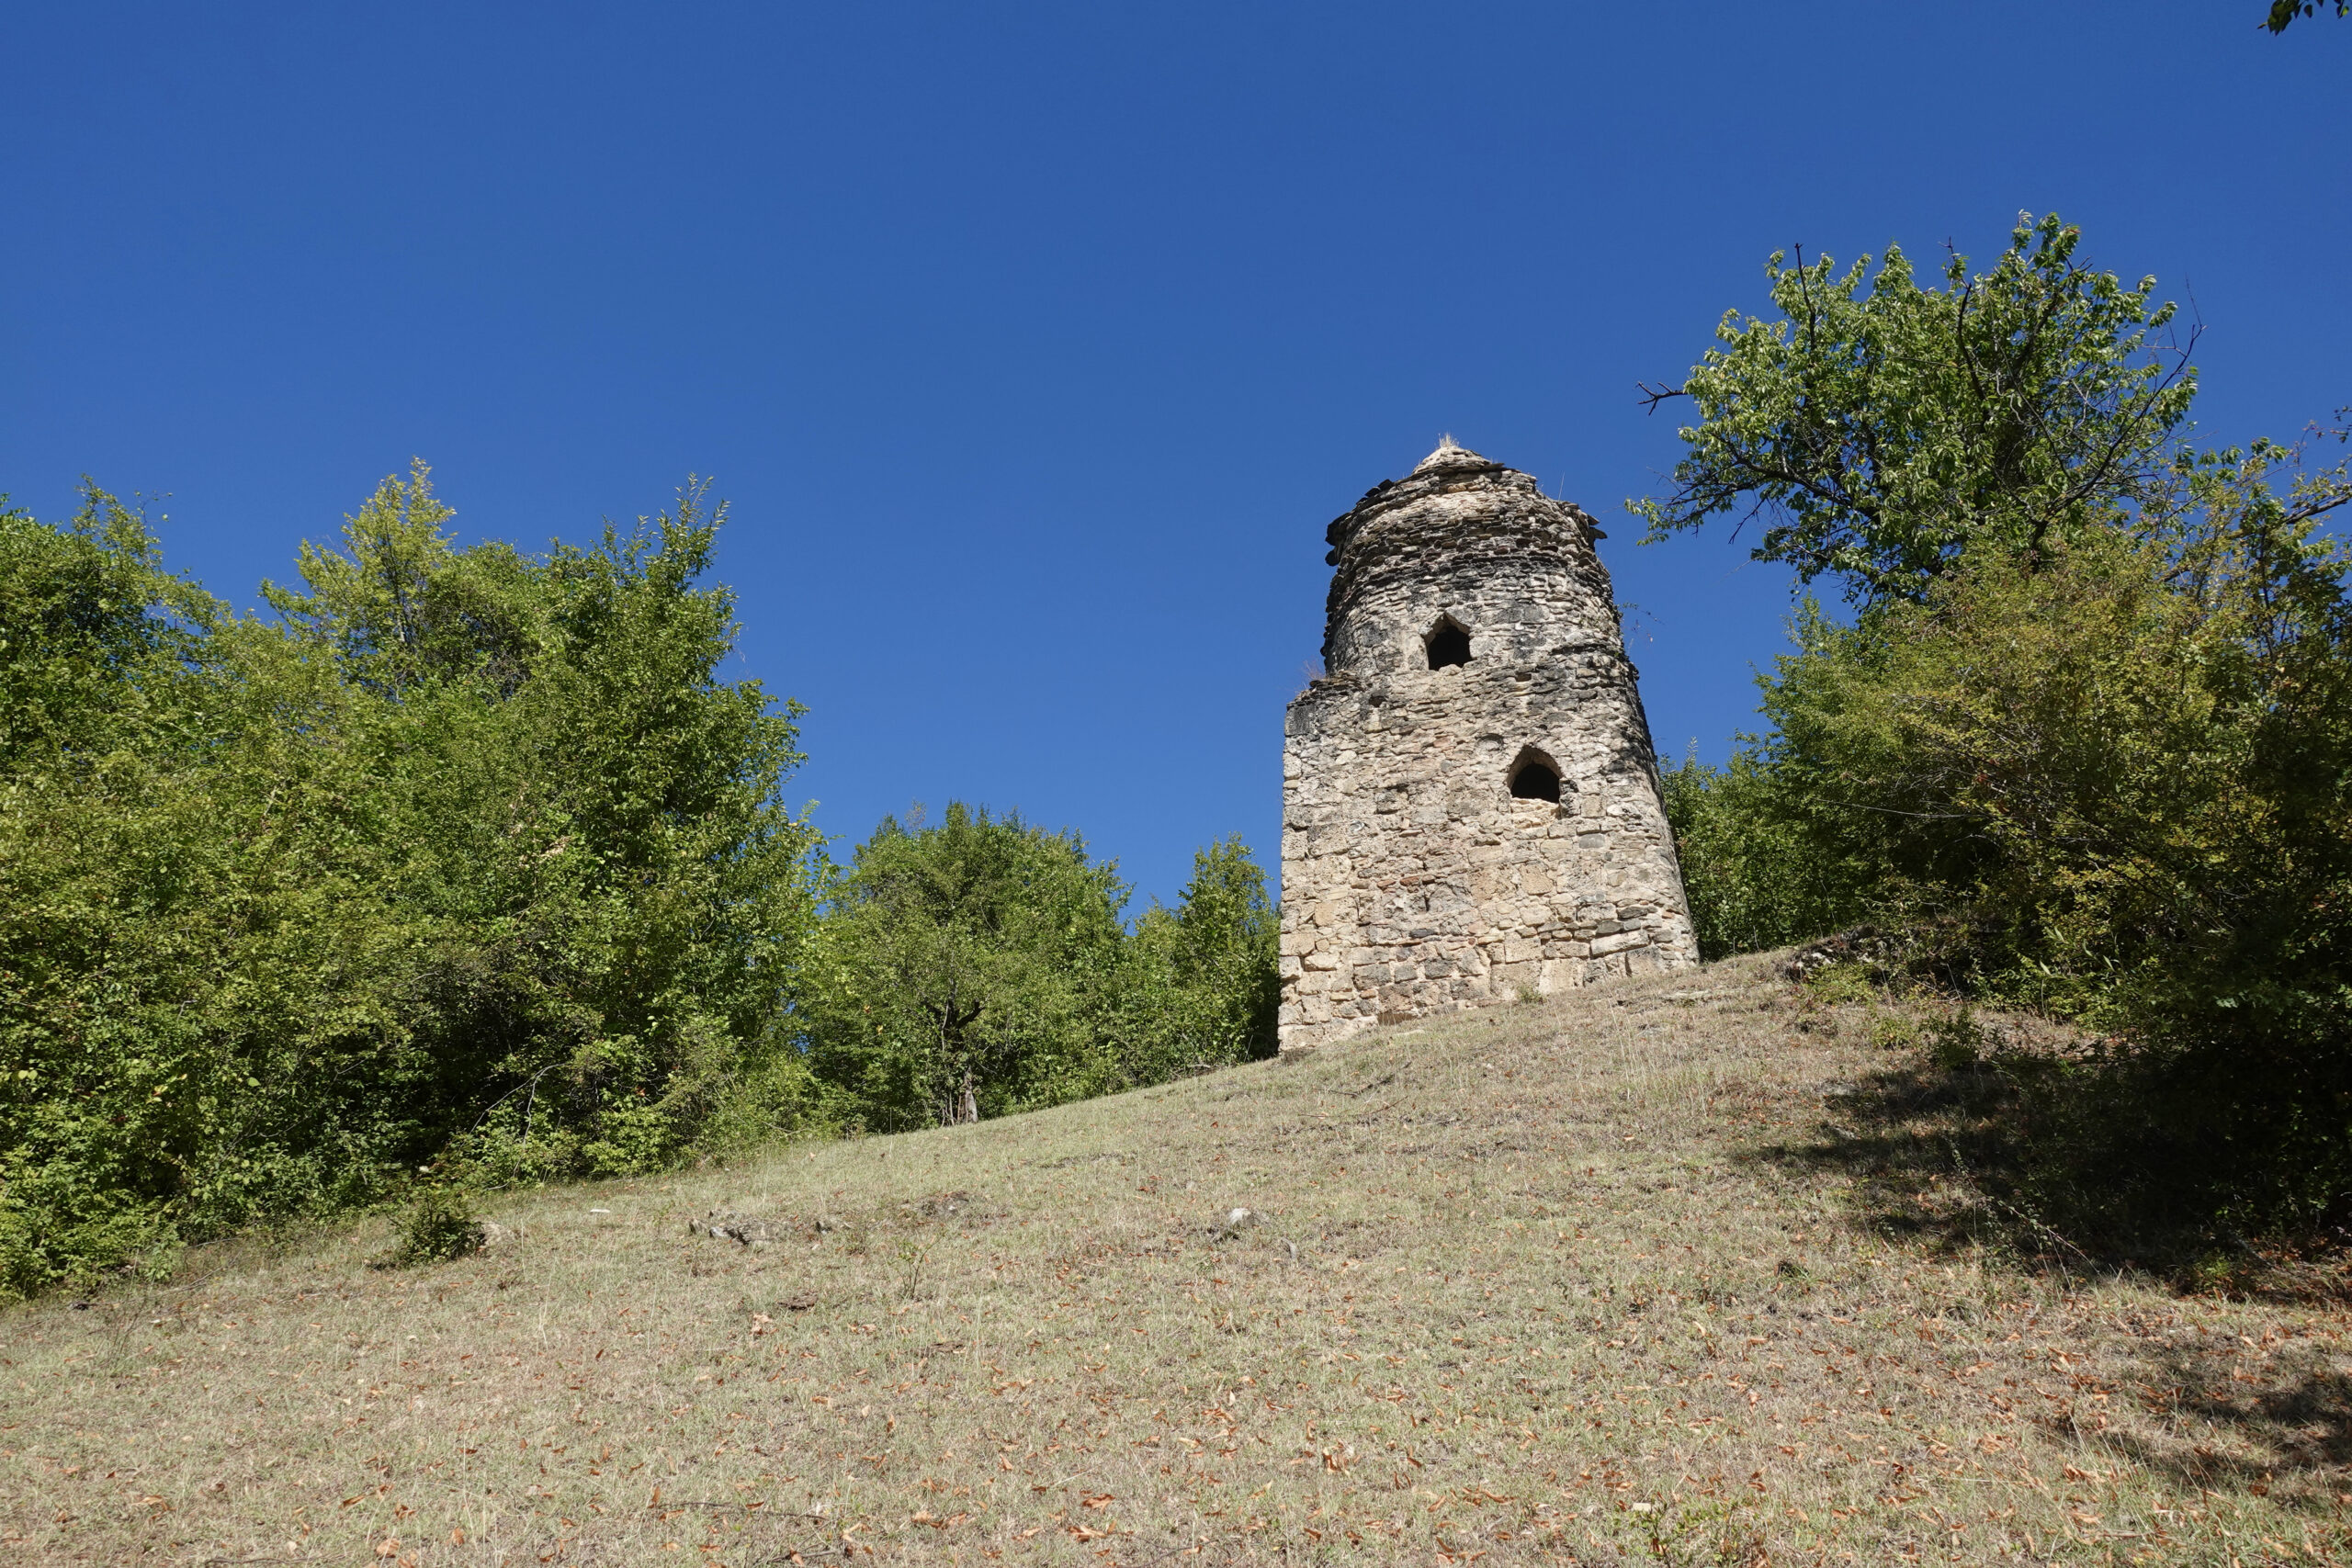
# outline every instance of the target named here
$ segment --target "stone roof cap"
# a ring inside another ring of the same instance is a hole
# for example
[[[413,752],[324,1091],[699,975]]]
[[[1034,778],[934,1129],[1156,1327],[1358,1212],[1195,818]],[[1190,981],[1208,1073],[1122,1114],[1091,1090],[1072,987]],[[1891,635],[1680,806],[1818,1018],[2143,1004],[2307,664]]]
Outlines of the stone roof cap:
[[[1376,502],[1403,501],[1450,488],[1451,481],[1467,475],[1509,476],[1532,488],[1534,481],[1499,463],[1462,446],[1449,434],[1441,438],[1441,444],[1403,479],[1384,479],[1366,492],[1351,511],[1333,520],[1326,531],[1326,541],[1334,548],[1326,564],[1336,564],[1338,548],[1367,509]]]
[[[1439,446],[1411,470],[1415,476],[1433,472],[1489,468],[1500,466],[1476,453],[1458,446],[1450,434],[1442,437]]]

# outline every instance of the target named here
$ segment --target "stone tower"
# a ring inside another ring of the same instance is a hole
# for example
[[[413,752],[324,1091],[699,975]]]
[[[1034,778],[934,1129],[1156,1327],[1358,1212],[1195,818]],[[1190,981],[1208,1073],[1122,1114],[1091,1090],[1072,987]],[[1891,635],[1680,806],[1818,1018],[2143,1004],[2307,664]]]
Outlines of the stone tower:
[[[1402,481],[1384,481],[1332,525],[1323,675],[1290,705],[1286,723],[1281,890],[1283,1049],[1340,1038],[1381,1023],[1696,962],[1697,947],[1659,791],[1655,758],[1592,519],[1576,506],[1544,497],[1532,479],[1453,445],[1450,437]]]

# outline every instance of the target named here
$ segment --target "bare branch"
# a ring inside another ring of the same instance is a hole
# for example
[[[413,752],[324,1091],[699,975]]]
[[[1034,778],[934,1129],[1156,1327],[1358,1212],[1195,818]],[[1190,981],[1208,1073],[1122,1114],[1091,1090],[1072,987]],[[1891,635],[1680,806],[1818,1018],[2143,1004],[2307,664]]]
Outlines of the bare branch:
[[[1645,412],[1653,414],[1660,402],[1674,398],[1688,396],[1686,389],[1681,387],[1668,387],[1662,383],[1654,388],[1645,382],[1636,381],[1637,388],[1643,396],[1636,400],[1644,404]]]

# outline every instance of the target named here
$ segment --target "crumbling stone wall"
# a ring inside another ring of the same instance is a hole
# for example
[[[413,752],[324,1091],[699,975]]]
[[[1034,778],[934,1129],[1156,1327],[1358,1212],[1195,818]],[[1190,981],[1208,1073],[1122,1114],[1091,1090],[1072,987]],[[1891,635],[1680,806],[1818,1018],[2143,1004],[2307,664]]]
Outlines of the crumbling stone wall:
[[[1323,675],[1290,705],[1286,723],[1282,879],[1283,1047],[1343,1037],[1375,1024],[1696,962],[1696,942],[1660,798],[1655,758],[1591,517],[1542,494],[1534,479],[1448,442],[1401,481],[1385,481],[1333,524]],[[1529,764],[1556,772],[1558,800],[1514,797],[1510,781]],[[1469,637],[1468,662],[1431,669],[1429,638],[1453,626]]]

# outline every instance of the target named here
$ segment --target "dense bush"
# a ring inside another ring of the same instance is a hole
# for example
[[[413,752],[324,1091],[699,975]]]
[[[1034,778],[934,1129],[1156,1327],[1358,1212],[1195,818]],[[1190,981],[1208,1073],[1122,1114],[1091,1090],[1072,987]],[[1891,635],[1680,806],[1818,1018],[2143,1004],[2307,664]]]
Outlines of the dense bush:
[[[431,1186],[421,1191],[401,1217],[393,1244],[372,1264],[379,1268],[406,1268],[461,1258],[483,1250],[487,1237],[485,1229],[463,1190],[446,1186]]]
[[[1261,874],[1238,837],[1196,852],[1193,875],[1174,909],[1155,903],[1140,918],[1126,951],[1119,1008],[1107,1024],[1125,1084],[1148,1083],[1238,1061],[1272,1057],[1277,1051],[1279,919]]]
[[[796,762],[791,719],[753,683],[715,679],[733,637],[728,593],[696,587],[718,522],[692,504],[581,549],[527,558],[500,544],[456,549],[423,474],[384,485],[345,526],[340,550],[304,550],[301,592],[270,590],[276,618],[242,617],[162,570],[145,525],[99,491],[70,526],[0,519],[0,1292],[139,1259],[249,1220],[373,1201],[453,1145],[505,1173],[610,1173],[660,1164],[717,1131],[769,1128],[806,1111],[788,1010],[790,979],[815,915],[814,834],[777,805],[778,784]]]
[[[1814,821],[1819,804],[1788,788],[1788,777],[1750,749],[1736,752],[1725,768],[1714,769],[1690,756],[1661,770],[1660,780],[1702,954],[1707,960],[1789,944],[1841,929],[1865,918],[1877,867],[1867,862],[1857,864]]]
[[[995,1115],[1159,1081],[1194,1068],[1272,1053],[1276,928],[1261,874],[1236,841],[1203,850],[1180,907],[1147,910],[1130,935],[1119,918],[1129,893],[1112,864],[1091,863],[1081,840],[955,804],[934,827],[887,822],[862,846],[837,886],[810,964],[805,1004],[812,1067],[833,1115],[875,1130],[895,1130]]]
[[[2183,439],[2190,378],[2150,344],[2170,310],[2073,262],[2074,236],[2052,221],[2024,228],[1993,272],[1922,290],[1891,260],[1870,292],[1826,264],[1771,272],[1785,321],[1732,326],[1689,385],[1701,411],[1675,496],[1647,508],[1659,529],[1683,528],[1739,502],[1770,513],[1758,553],[1844,582],[1855,610],[1844,622],[1804,607],[1792,652],[1761,682],[1768,728],[1719,773],[1690,763],[1668,776],[1668,800],[1710,949],[1782,942],[1866,919],[1903,945],[1917,970],[1955,988],[2039,1007],[2098,1030],[2109,1043],[2070,1063],[2014,1064],[2019,1113],[2041,1130],[2019,1185],[2126,1248],[2164,1229],[2322,1232],[2352,1215],[2352,563],[2319,521],[2352,497],[2346,467],[2309,467],[2297,446],[2199,455]]]
[[[2157,1210],[2255,1228],[2316,1230],[2352,1218],[2352,935],[2341,913],[2352,897],[2352,613],[2343,553],[2266,481],[2280,453],[2242,458],[2189,521],[2089,535],[2030,565],[1997,559],[1953,575],[1928,599],[1851,630],[1815,632],[1767,694],[1777,729],[1767,763],[1782,790],[1867,803],[1870,809],[1806,819],[1815,852],[1875,870],[1867,894],[1876,923],[1905,934],[1917,966],[1944,981],[2075,1018],[2120,1041],[2073,1074],[2097,1111],[2051,1098],[2070,1085],[2041,1076],[2040,1113],[2064,1135],[2069,1172],[2048,1186],[2098,1194],[2127,1231]],[[2342,471],[2303,484],[2304,503],[2343,490]]]

